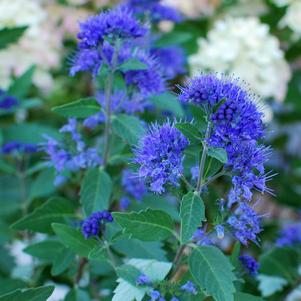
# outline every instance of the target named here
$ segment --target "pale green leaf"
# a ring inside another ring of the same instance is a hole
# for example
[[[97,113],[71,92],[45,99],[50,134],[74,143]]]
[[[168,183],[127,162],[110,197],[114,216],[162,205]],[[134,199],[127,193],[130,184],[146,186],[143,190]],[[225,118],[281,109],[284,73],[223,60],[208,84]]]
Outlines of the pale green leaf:
[[[257,277],[258,282],[259,280],[259,289],[263,297],[268,297],[274,294],[274,293],[282,291],[287,284],[288,286],[288,282],[286,279],[279,277],[275,276],[271,276],[262,274],[260,274]]]

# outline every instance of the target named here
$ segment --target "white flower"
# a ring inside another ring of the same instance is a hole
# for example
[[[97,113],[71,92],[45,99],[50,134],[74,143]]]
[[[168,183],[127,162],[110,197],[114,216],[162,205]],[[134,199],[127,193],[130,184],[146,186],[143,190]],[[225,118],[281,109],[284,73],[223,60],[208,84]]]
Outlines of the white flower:
[[[222,72],[232,74],[248,83],[254,92],[264,98],[272,97],[279,101],[283,101],[285,97],[287,89],[287,84],[290,78],[290,70],[288,65],[280,48],[278,40],[269,33],[269,27],[261,23],[256,17],[238,18],[229,17],[215,23],[214,27],[210,30],[206,39],[201,38],[198,42],[199,46],[198,52],[189,58],[189,62],[192,75],[196,75],[205,70]]]
[[[301,1],[295,1],[287,8],[286,13],[284,17],[281,21],[280,24],[285,26],[285,25],[289,27],[296,35],[297,38],[301,37]]]
[[[52,85],[52,79],[49,70],[58,66],[60,61],[60,55],[59,51],[61,47],[61,39],[58,31],[54,26],[49,17],[45,9],[40,5],[39,1],[31,0],[0,0],[0,11],[4,13],[0,15],[0,28],[22,26],[29,26],[25,33],[18,42],[0,51],[0,87],[5,88],[10,84],[11,75],[19,76],[34,64],[37,67],[34,75],[34,83],[41,88],[48,91]]]

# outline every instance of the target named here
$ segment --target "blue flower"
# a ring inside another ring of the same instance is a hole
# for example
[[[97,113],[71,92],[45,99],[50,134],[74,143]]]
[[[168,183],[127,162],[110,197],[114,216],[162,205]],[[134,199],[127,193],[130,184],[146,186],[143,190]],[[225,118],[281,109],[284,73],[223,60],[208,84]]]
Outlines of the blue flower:
[[[245,203],[241,202],[233,214],[227,219],[227,223],[230,227],[234,235],[243,245],[247,245],[249,240],[257,244],[257,236],[261,231],[260,223],[260,219],[256,212],[249,206]]]
[[[147,275],[143,274],[141,274],[141,276],[140,274],[136,280],[136,284],[139,285],[149,285],[151,284],[151,280],[150,279]]]
[[[217,237],[220,239],[224,238],[224,227],[221,225],[216,225],[215,228],[216,234],[217,232]]]
[[[144,182],[139,178],[137,174],[127,169],[124,169],[122,173],[122,185],[126,193],[137,200],[137,201],[141,201],[143,197],[146,193],[146,188]]]
[[[127,197],[123,197],[120,199],[119,206],[120,204],[120,209],[122,210],[126,210],[129,206],[131,204],[131,200]]]
[[[201,229],[197,229],[194,233],[192,237],[192,241],[194,241],[197,245],[201,246],[206,245],[212,245],[212,241],[211,240],[208,236],[205,231]]]
[[[276,244],[276,245],[280,247],[289,246],[293,246],[301,244],[301,225],[299,224],[293,224],[287,226],[283,229],[280,232],[279,238],[277,239]]]
[[[82,232],[85,238],[88,238],[92,236],[97,236],[100,234],[101,228],[103,228],[105,224],[105,223],[109,223],[113,221],[113,218],[110,212],[106,211],[98,211],[93,213],[83,221],[82,226]]]
[[[180,301],[178,298],[173,296],[170,300],[171,301]]]
[[[152,290],[150,293],[151,301],[157,301],[161,296],[160,292],[156,290]]]
[[[10,110],[19,104],[19,103],[18,99],[13,96],[5,94],[7,93],[1,89],[0,90],[0,109],[5,110]]]
[[[22,153],[34,153],[39,151],[39,148],[37,144],[27,143],[20,142],[16,141],[12,141],[5,143],[1,148],[1,152],[4,154],[9,154],[17,152]]]
[[[179,12],[175,9],[174,8],[158,3],[161,1],[157,0],[130,0],[126,2],[126,6],[130,9],[135,13],[139,15],[143,15],[146,14],[150,17],[153,22],[158,22],[164,20],[176,22],[178,22],[182,21],[182,17]]]
[[[135,162],[139,164],[140,166],[138,173],[141,178],[145,179],[149,186],[151,191],[158,193],[161,193],[165,191],[165,185],[170,184],[176,186],[178,185],[178,181],[183,171],[183,152],[188,145],[188,141],[180,131],[173,127],[173,125],[168,122],[160,126],[156,124],[152,125],[148,133],[140,140],[139,145],[135,151]]]
[[[189,281],[188,281],[183,285],[181,286],[181,290],[182,290],[190,294],[195,295],[197,294],[197,290],[193,282]]]
[[[139,23],[128,9],[124,7],[118,7],[118,8],[103,12],[98,15],[90,17],[84,22],[80,23],[80,31],[78,35],[80,49],[87,49],[96,48],[101,45],[106,38],[115,40],[119,38],[120,39],[133,39],[141,37],[145,35],[149,31]]]
[[[143,63],[148,67],[142,70],[132,70],[125,72],[124,76],[127,85],[131,85],[135,87],[140,94],[144,96],[148,96],[152,94],[157,94],[163,92],[165,89],[165,80],[163,76],[163,70],[156,59],[148,54],[144,51],[138,51],[133,57]]]
[[[247,255],[242,255],[244,256],[240,256],[239,259],[243,266],[248,272],[251,276],[256,276],[258,272],[259,267],[259,263],[251,256]]]
[[[177,76],[177,75],[185,73],[186,69],[185,68],[185,55],[183,49],[177,46],[169,46],[171,47],[159,48],[153,48],[150,53],[158,60],[167,79],[171,79]]]

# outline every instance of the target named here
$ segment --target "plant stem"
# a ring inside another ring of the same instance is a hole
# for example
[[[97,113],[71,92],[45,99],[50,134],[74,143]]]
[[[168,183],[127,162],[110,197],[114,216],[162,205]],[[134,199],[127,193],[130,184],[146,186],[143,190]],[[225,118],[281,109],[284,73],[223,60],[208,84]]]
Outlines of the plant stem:
[[[179,263],[181,259],[186,246],[187,245],[181,245],[179,249],[178,249],[173,261],[173,270],[171,276],[171,278],[176,274],[180,266]]]
[[[205,163],[206,158],[208,149],[207,143],[207,139],[209,138],[211,127],[211,123],[208,121],[205,137],[203,144],[203,149],[200,162],[199,168],[199,172],[197,184],[196,190],[199,195],[201,191],[200,192],[203,182],[203,178]]]
[[[106,250],[111,262],[111,264],[114,269],[115,271],[116,269],[116,264],[114,256],[111,250],[109,245],[105,239],[103,242]]]
[[[117,39],[114,52],[111,64],[111,69],[109,63],[107,63],[109,68],[109,73],[106,81],[105,88],[105,113],[106,121],[105,119],[104,141],[103,162],[103,164],[104,168],[107,164],[108,159],[109,155],[110,137],[111,123],[111,115],[112,111],[111,104],[111,99],[114,77],[115,69],[117,64],[119,48],[119,42]]]

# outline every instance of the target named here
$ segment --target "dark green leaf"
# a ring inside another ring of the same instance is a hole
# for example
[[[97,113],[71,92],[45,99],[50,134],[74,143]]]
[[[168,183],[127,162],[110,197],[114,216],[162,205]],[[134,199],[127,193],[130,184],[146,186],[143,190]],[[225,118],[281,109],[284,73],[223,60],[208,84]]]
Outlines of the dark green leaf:
[[[0,30],[0,50],[6,48],[9,44],[17,42],[21,37],[24,33],[27,28],[27,26],[23,26],[21,27],[9,28],[5,28]]]
[[[264,301],[261,297],[248,294],[246,293],[239,292],[235,293],[234,297],[234,301]]]
[[[89,215],[95,211],[100,210],[107,210],[109,206],[109,202],[112,190],[112,182],[110,177],[104,170],[100,169],[93,169],[87,171],[83,180],[80,193],[80,201],[83,206],[84,211],[86,215]]]
[[[63,224],[53,223],[52,227],[54,231],[59,237],[63,244],[67,246],[71,250],[77,254],[84,257],[88,257],[90,252],[95,248],[98,246],[98,242],[94,239],[85,239],[83,235],[80,231],[73,228],[69,226]]]
[[[44,204],[37,208],[31,213],[24,217],[14,223],[11,227],[16,230],[30,230],[35,232],[48,233],[52,233],[51,224],[55,222],[58,223],[64,223],[67,218],[71,218],[75,217],[73,205],[68,200],[61,198],[56,197],[50,199]]]
[[[175,127],[180,130],[185,137],[189,140],[191,144],[198,143],[200,143],[201,139],[201,134],[197,128],[191,123],[186,122],[184,123],[177,123],[176,122]]]
[[[22,98],[26,96],[27,95],[32,84],[32,80],[35,70],[35,66],[33,66],[31,67],[19,77],[15,79],[8,89],[8,94],[13,95],[18,98]]]
[[[145,131],[145,130],[141,122],[137,117],[125,115],[126,114],[121,114],[119,115],[114,117],[112,122],[112,126],[115,133],[123,139],[130,144],[137,144],[138,141]]]
[[[73,252],[67,248],[65,248],[59,253],[61,254],[57,254],[52,263],[51,275],[56,276],[64,272],[73,261],[74,263],[75,256]]]
[[[31,289],[25,289],[23,290],[19,289],[13,292],[0,296],[0,301],[46,301],[50,296],[54,290],[54,286],[46,286],[44,287],[39,287]]]
[[[80,99],[76,101],[59,106],[53,108],[52,111],[61,115],[65,117],[84,118],[86,118],[99,112],[101,108],[95,98],[91,97],[90,98],[86,98]]]
[[[190,33],[177,31],[176,32],[172,31],[172,32],[164,34],[161,38],[156,41],[155,45],[158,47],[163,47],[173,45],[182,44],[188,41],[193,37]]]
[[[177,97],[177,96],[167,92],[149,97],[149,100],[158,108],[163,111],[167,111],[172,112],[175,116],[179,117],[183,117],[184,116],[184,112],[180,103]]]
[[[131,237],[139,239],[145,241],[151,241],[162,240],[173,234],[174,226],[173,220],[171,218],[168,214],[162,211],[158,210],[147,209],[143,211],[127,213],[123,212],[116,212],[112,214],[116,222],[123,228],[125,233],[130,235]]]
[[[118,276],[119,277],[129,282],[130,284],[135,285],[136,285],[136,281],[138,277],[142,274],[138,269],[131,265],[123,265],[119,267],[117,267],[116,272]]]
[[[236,279],[232,271],[233,267],[230,263],[228,259],[218,248],[211,246],[203,246],[195,249],[189,259],[189,265],[190,271],[194,279],[197,284],[217,301],[234,301],[234,296],[235,288],[233,282]]]
[[[193,234],[197,229],[197,227],[201,225],[202,221],[206,221],[205,214],[205,207],[202,199],[197,193],[193,192],[189,192],[182,198],[180,211],[181,221],[181,243],[184,244],[191,240]]]

